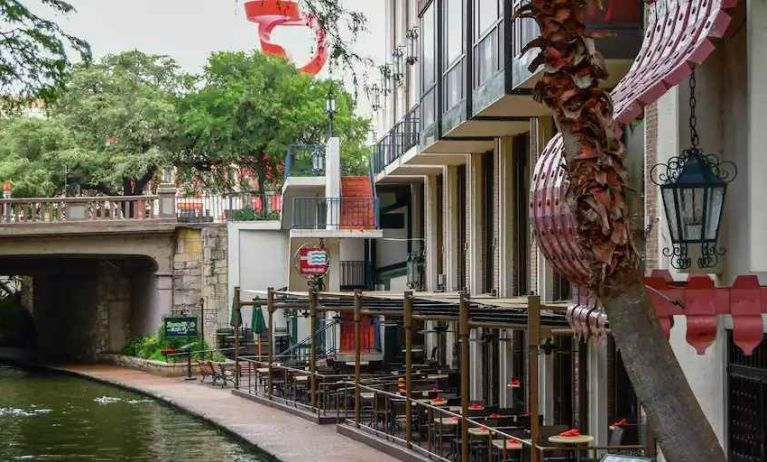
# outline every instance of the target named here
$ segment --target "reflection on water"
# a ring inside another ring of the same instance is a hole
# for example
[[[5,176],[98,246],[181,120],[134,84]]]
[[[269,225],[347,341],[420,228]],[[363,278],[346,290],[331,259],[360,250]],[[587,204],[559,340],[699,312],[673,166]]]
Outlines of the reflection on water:
[[[244,446],[211,426],[145,397],[103,385],[67,376],[24,371],[0,365],[0,461],[26,460],[37,461],[149,461],[154,462],[193,461],[252,462],[271,460],[266,456]]]

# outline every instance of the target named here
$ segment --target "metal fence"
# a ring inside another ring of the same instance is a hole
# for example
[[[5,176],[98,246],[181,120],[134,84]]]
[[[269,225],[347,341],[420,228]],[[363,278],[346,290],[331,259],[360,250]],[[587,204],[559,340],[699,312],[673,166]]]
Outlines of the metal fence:
[[[340,285],[343,290],[361,289],[372,289],[372,268],[370,263],[363,260],[364,261],[341,261],[341,276]]]
[[[190,223],[220,223],[232,221],[250,221],[279,220],[282,206],[282,195],[273,191],[266,193],[236,193],[216,195],[193,195],[176,197],[176,214],[179,222]]]
[[[325,145],[291,145],[288,150],[285,160],[285,177],[296,176],[325,176]]]
[[[420,132],[420,106],[415,106],[397,123],[392,128],[372,149],[372,159],[371,166],[375,175],[380,172],[393,162],[401,157],[412,148],[418,144]]]
[[[292,218],[292,229],[301,229],[356,230],[378,229],[378,207],[379,203],[377,198],[344,198],[301,197],[293,199]]]

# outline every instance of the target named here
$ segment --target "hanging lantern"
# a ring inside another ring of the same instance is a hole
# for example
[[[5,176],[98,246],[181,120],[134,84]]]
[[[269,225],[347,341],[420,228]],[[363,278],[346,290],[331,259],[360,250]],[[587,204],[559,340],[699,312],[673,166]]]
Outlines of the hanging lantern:
[[[396,86],[400,87],[404,84],[405,78],[405,50],[403,46],[397,46],[392,54],[393,62],[393,79]]]
[[[373,84],[365,88],[368,98],[371,104],[371,108],[373,111],[377,111],[381,109],[381,90],[380,86],[376,83]]]
[[[381,92],[384,96],[388,96],[392,91],[392,64],[386,64],[379,67],[380,72],[381,76]]]
[[[694,70],[690,80],[691,95],[690,110],[691,148],[684,150],[680,156],[671,158],[667,163],[659,163],[654,166],[651,173],[652,181],[660,187],[663,204],[665,210],[672,247],[663,249],[664,255],[669,258],[671,266],[680,270],[686,270],[692,267],[692,259],[689,253],[689,247],[693,245],[701,247],[696,264],[701,269],[716,267],[726,251],[718,246],[718,240],[728,183],[734,180],[737,175],[737,169],[734,163],[727,161],[720,161],[715,154],[705,154],[699,147],[699,137],[696,129],[695,100],[695,75]]]
[[[406,60],[407,64],[411,66],[418,62],[418,41],[419,35],[417,26],[407,30],[406,34],[407,48],[407,55]]]

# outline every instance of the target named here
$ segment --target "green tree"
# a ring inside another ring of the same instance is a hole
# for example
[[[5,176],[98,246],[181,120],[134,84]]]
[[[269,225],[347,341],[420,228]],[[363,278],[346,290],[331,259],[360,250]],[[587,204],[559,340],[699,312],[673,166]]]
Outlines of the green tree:
[[[170,167],[179,147],[181,129],[177,109],[179,99],[191,84],[191,78],[182,74],[172,58],[145,54],[139,51],[131,51],[108,56],[97,64],[78,66],[66,86],[66,90],[51,108],[51,115],[72,132],[75,146],[63,155],[72,165],[73,175],[80,179],[82,187],[110,195],[130,195],[141,194],[148,183],[164,168]]]
[[[365,141],[370,122],[354,115],[354,99],[334,82],[317,80],[298,72],[295,67],[281,59],[270,57],[257,52],[220,52],[212,55],[205,69],[200,88],[187,96],[182,104],[182,122],[189,144],[177,162],[183,175],[199,175],[210,184],[231,187],[231,170],[238,168],[248,168],[256,175],[261,191],[269,184],[279,182],[285,153],[291,144],[321,144],[327,136],[328,116],[325,111],[325,102],[329,92],[334,92],[337,100],[337,113],[334,118],[334,134],[342,139],[342,159],[345,165],[360,172],[364,170],[366,156]]]
[[[26,6],[30,2],[15,0],[0,0],[0,99],[0,105],[4,111],[19,109],[38,99],[47,103],[55,97],[72,66],[66,50],[68,46],[86,62],[90,60],[90,48],[86,42],[65,32],[54,22],[39,16]],[[55,13],[69,14],[75,9],[70,3],[60,0],[40,0],[39,2]]]
[[[19,197],[48,197],[62,192],[65,184],[67,172],[72,166],[66,165],[64,153],[70,152],[75,146],[72,133],[56,119],[32,118],[23,117],[4,121],[0,127],[0,178],[12,180],[13,186],[13,195]]]

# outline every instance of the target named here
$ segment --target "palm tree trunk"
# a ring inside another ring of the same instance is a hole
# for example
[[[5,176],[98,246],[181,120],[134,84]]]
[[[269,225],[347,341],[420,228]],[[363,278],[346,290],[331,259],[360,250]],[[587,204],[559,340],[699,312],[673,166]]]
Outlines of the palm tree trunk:
[[[671,462],[725,462],[725,457],[714,432],[689,385],[669,344],[663,335],[653,307],[645,292],[640,257],[631,239],[628,204],[626,200],[627,174],[624,164],[625,148],[621,140],[622,128],[614,122],[612,101],[608,92],[600,88],[600,81],[608,77],[602,57],[595,51],[593,38],[587,31],[582,17],[588,5],[599,0],[532,0],[516,12],[514,16],[534,19],[541,29],[540,37],[527,46],[542,49],[532,67],[544,64],[545,71],[535,90],[536,98],[552,109],[564,143],[565,170],[570,180],[565,200],[576,222],[576,239],[589,269],[589,279],[574,282],[584,285],[598,295],[608,315],[610,327],[637,395],[643,406],[666,459]]]

